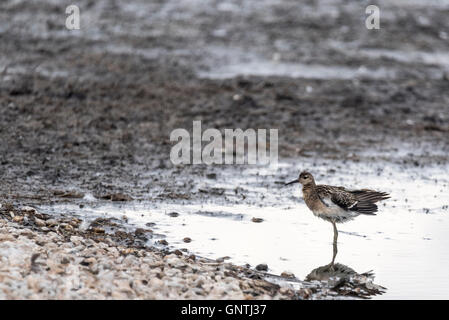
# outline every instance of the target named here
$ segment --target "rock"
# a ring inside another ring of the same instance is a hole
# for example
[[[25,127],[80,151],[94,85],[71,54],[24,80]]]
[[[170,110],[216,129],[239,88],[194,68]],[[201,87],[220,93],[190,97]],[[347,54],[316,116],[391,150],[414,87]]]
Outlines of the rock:
[[[109,200],[114,201],[132,201],[133,199],[132,197],[122,193],[116,193],[114,194],[109,194],[102,196],[101,195],[101,199]]]
[[[156,242],[159,244],[164,245],[168,245],[168,242],[165,240],[163,239]]]
[[[170,217],[178,217],[179,215],[180,214],[176,212],[172,212],[168,214]]]
[[[285,272],[282,272],[280,276],[286,278],[290,279],[294,279],[295,277],[295,275],[291,272],[287,271],[283,271]]]
[[[22,212],[26,213],[30,213],[32,214],[37,213],[37,210],[35,208],[28,206],[24,206],[21,208]]]
[[[44,246],[47,242],[48,241],[40,240],[36,240],[36,244],[40,246]]]
[[[150,279],[149,283],[148,284],[149,286],[154,288],[155,289],[163,288],[164,286],[164,282],[161,280],[155,277],[155,278]]]
[[[193,240],[191,238],[187,237],[186,236],[183,240],[183,242],[188,243],[189,243]]]
[[[22,235],[28,237],[30,239],[34,239],[35,237],[35,233],[30,230],[26,229],[25,229],[21,231],[20,230],[20,235]]]
[[[80,192],[74,191],[63,191],[57,190],[52,193],[56,196],[62,197],[65,198],[83,198],[84,196],[84,194]]]
[[[304,299],[308,299],[313,293],[311,289],[307,288],[303,289],[300,289],[298,292],[300,296]]]
[[[196,259],[196,256],[193,254],[191,254],[188,258],[193,261],[197,260]]]
[[[292,289],[284,287],[282,287],[279,289],[279,293],[286,296],[293,297],[294,295],[294,293]]]
[[[88,257],[90,258],[86,258],[81,261],[80,264],[84,266],[89,266],[95,264],[96,264],[96,259],[93,257]]]
[[[12,235],[8,234],[0,234],[0,243],[6,241],[14,241],[15,239]]]
[[[147,233],[151,233],[153,231],[149,230],[146,230],[142,228],[137,228],[134,233],[136,237],[138,237],[140,239],[147,240]]]
[[[83,240],[85,240],[81,237],[77,236],[72,236],[71,235],[70,240],[74,245],[78,245],[84,242]]]
[[[170,255],[170,258],[166,259],[166,262],[167,264],[176,268],[181,268],[186,266],[185,262],[181,259],[179,258],[175,255]]]
[[[58,225],[58,221],[55,219],[49,219],[46,221],[46,225],[49,227],[52,227]]]
[[[80,225],[82,221],[80,219],[74,218],[70,220],[69,223],[72,227],[76,228]]]
[[[191,289],[194,294],[195,292],[195,295],[199,295],[201,296],[205,295],[205,293],[203,289],[199,288],[193,288]]]
[[[208,173],[210,174],[206,174],[206,177],[209,179],[213,179],[214,181],[217,177],[216,173]]]
[[[34,220],[35,224],[40,227],[44,227],[46,225],[45,221],[35,217]]]
[[[102,228],[96,227],[91,229],[93,230],[92,231],[95,233],[100,234],[104,234],[105,232],[106,231]]]
[[[266,264],[260,264],[256,266],[256,270],[261,271],[268,271],[268,265]]]
[[[255,223],[260,223],[264,221],[262,218],[259,218],[253,217],[251,221]]]
[[[61,260],[61,264],[69,264],[70,262],[70,261],[67,257],[63,257]]]
[[[223,261],[227,260],[231,258],[229,256],[225,256],[223,257],[217,258],[216,261],[220,263],[225,262]]]
[[[127,255],[133,254],[137,252],[136,251],[134,248],[126,248],[120,251],[121,254],[126,256]]]
[[[73,227],[69,224],[65,223],[61,223],[63,224],[60,224],[60,228],[61,228],[67,231],[72,231],[73,229]]]
[[[15,216],[12,220],[17,223],[19,223],[23,222],[24,218],[23,216]]]

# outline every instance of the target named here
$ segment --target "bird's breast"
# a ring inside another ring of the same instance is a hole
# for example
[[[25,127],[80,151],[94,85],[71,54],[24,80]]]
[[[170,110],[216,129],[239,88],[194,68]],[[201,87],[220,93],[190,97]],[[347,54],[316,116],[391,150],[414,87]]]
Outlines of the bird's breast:
[[[303,188],[303,194],[304,200],[307,206],[313,213],[317,217],[323,219],[327,221],[340,223],[348,221],[352,219],[354,215],[354,213],[345,210],[329,201],[323,202],[317,194],[312,190],[307,188]]]
[[[318,214],[324,213],[326,212],[328,208],[320,199],[314,190],[304,187],[303,190],[303,197],[305,202],[307,206],[315,215]]]

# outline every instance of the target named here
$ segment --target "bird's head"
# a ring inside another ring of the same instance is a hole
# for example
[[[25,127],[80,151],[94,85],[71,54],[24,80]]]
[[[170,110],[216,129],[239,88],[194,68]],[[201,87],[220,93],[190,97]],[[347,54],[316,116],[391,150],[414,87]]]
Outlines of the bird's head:
[[[285,184],[286,185],[288,185],[296,183],[300,183],[303,185],[314,184],[314,180],[313,175],[306,171],[302,171],[304,172],[301,172],[298,178],[299,179],[297,179]]]

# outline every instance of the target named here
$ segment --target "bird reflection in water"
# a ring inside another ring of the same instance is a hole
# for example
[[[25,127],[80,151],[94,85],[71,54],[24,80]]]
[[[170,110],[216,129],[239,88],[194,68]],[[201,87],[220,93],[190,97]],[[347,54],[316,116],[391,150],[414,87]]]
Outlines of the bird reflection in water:
[[[386,288],[373,283],[374,277],[374,273],[370,271],[360,274],[355,271],[351,268],[341,263],[334,263],[337,253],[337,242],[334,240],[333,247],[333,255],[332,262],[326,265],[314,269],[308,274],[305,280],[308,281],[320,281],[324,289],[330,290],[333,294],[341,296],[349,296],[363,298],[369,298],[372,296],[382,294],[385,292]]]

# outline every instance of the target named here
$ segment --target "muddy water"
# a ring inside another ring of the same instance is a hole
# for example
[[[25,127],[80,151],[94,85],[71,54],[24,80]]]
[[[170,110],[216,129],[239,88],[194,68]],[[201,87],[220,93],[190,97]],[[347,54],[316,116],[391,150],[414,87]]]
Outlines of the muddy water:
[[[160,239],[165,238],[171,248],[186,249],[193,253],[214,259],[228,257],[230,262],[241,265],[249,264],[253,267],[261,263],[267,263],[270,273],[279,274],[285,271],[293,272],[298,279],[303,279],[314,269],[330,262],[332,257],[332,225],[313,216],[300,198],[301,194],[299,187],[284,187],[281,182],[294,178],[300,169],[307,168],[315,173],[317,182],[354,187],[368,187],[390,192],[393,198],[380,204],[378,216],[360,216],[355,220],[339,226],[338,253],[336,260],[360,273],[372,270],[375,274],[375,283],[387,288],[386,293],[379,298],[415,299],[449,298],[449,279],[446,266],[449,262],[449,199],[447,195],[449,191],[448,165],[407,166],[383,162],[363,162],[317,161],[305,158],[300,160],[283,162],[276,167],[224,167],[215,180],[206,180],[197,187],[205,191],[215,187],[223,191],[223,196],[207,203],[163,203],[135,202],[117,205],[94,200],[90,197],[89,205],[82,209],[76,204],[41,207],[41,211],[57,214],[68,213],[91,220],[97,217],[113,217],[121,220],[125,215],[132,226],[148,228],[145,224],[156,223],[151,227],[155,235],[148,244],[153,245]],[[189,244],[182,241],[186,237],[193,239]],[[253,222],[252,218],[262,218],[262,222]],[[238,185],[245,197],[235,190]],[[173,218],[172,212],[180,214]]]

